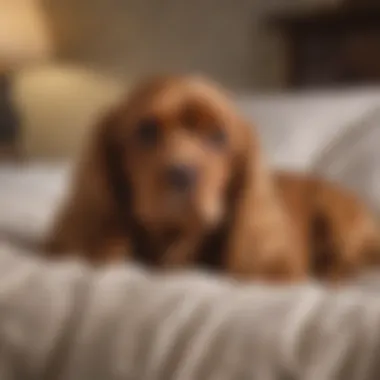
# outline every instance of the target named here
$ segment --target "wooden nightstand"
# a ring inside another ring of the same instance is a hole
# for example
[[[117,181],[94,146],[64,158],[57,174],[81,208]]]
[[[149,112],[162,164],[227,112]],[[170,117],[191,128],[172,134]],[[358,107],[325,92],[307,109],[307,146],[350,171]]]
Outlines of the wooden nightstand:
[[[286,14],[275,16],[271,21],[285,37],[288,46],[287,53],[287,87],[315,87],[338,86],[380,83],[380,6],[368,1],[363,0],[360,4],[352,1],[339,8],[330,9],[309,13]]]

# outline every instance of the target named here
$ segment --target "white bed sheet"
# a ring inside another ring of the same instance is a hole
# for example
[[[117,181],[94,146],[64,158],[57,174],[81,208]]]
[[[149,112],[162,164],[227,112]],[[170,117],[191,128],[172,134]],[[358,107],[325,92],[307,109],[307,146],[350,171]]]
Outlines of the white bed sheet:
[[[70,172],[70,165],[66,163],[56,164],[47,164],[43,162],[35,162],[26,164],[4,164],[0,165],[0,231],[20,233],[26,237],[38,237],[44,234],[50,223],[59,203],[63,199]]]

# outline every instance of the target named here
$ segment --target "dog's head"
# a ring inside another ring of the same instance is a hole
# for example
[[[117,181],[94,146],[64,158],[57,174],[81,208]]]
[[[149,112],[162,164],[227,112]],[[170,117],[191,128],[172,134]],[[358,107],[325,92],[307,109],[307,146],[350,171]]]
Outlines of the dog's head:
[[[78,168],[76,182],[66,212],[66,224],[74,235],[81,231],[80,240],[86,240],[85,247],[97,245],[102,236],[113,239],[120,236],[132,246],[129,253],[143,261],[187,263],[196,261],[212,263],[223,262],[230,272],[241,275],[256,273],[270,273],[287,272],[295,251],[292,229],[276,190],[271,173],[263,161],[254,130],[242,119],[229,98],[218,86],[201,78],[184,76],[151,79],[137,87],[100,121]],[[105,260],[115,256],[103,251]],[[202,259],[203,253],[213,256]]]
[[[241,166],[246,154],[246,147],[251,141],[249,130],[242,121],[225,93],[214,84],[196,77],[171,77],[169,78],[154,78],[137,87],[101,124],[97,134],[98,146],[103,148],[108,173],[114,173],[110,180],[112,188],[118,187],[119,197],[123,197],[122,191],[130,191],[132,212],[143,224],[151,226],[177,226],[193,224],[206,228],[215,226],[223,219],[234,180],[241,174]]]

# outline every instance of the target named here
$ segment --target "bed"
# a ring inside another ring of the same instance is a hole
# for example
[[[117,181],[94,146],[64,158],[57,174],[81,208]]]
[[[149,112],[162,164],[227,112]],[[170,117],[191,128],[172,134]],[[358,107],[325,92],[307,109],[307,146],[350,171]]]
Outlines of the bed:
[[[380,142],[380,90],[364,88],[347,91],[331,91],[291,94],[238,95],[237,104],[248,119],[256,124],[269,160],[276,167],[306,171],[312,171],[333,179],[350,188],[357,193],[374,209],[380,209],[380,150],[377,146]],[[29,238],[38,239],[44,234],[63,196],[68,183],[72,165],[71,161],[53,162],[31,160],[25,163],[14,163],[0,164],[0,232]]]

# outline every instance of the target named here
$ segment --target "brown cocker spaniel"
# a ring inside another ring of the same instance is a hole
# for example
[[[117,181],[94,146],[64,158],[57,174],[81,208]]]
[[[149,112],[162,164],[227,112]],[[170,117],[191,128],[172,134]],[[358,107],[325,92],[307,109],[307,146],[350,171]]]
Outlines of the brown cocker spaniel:
[[[72,189],[55,223],[46,247],[49,252],[57,254],[77,252],[96,263],[118,260],[132,259],[160,268],[199,266],[227,273],[240,278],[259,278],[274,281],[297,281],[313,276],[323,279],[335,280],[353,274],[367,265],[377,262],[377,256],[380,252],[379,233],[375,220],[360,202],[352,195],[330,183],[293,174],[271,172],[264,161],[255,129],[240,116],[225,92],[216,85],[198,77],[179,76],[153,78],[140,85],[100,121],[76,172]]]

